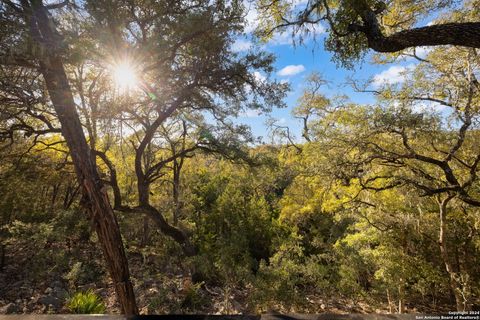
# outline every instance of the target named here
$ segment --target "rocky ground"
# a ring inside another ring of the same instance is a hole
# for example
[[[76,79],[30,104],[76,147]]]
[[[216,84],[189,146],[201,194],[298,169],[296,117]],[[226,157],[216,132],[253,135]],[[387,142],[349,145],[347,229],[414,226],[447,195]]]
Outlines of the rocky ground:
[[[248,304],[248,291],[234,288],[227,291],[222,288],[205,286],[198,286],[191,283],[190,278],[182,275],[167,274],[145,279],[141,281],[135,280],[135,290],[141,314],[187,313],[229,314],[256,313]],[[42,281],[35,283],[27,279],[11,281],[15,278],[11,276],[15,271],[11,265],[0,274],[0,314],[30,314],[69,313],[69,311],[65,306],[66,301],[72,292],[92,290],[101,297],[107,308],[107,313],[119,313],[119,307],[116,301],[113,285],[107,282],[90,283],[73,288],[62,277],[52,280],[48,276]],[[318,312],[332,312],[339,313],[350,312],[361,313],[376,310],[369,310],[360,304],[355,305],[338,301],[326,301],[317,297],[305,297]],[[293,309],[285,310],[279,307],[267,311],[283,312],[302,311]]]
[[[327,300],[321,297],[305,296],[306,307],[302,309],[286,308],[279,305],[271,305],[269,309],[259,309],[251,305],[249,298],[250,288],[224,288],[201,284],[193,284],[189,274],[174,262],[153,256],[147,257],[130,252],[130,268],[138,305],[142,314],[191,313],[214,314],[251,314],[261,312],[276,312],[285,313],[300,312],[319,313],[323,312],[338,313],[359,313],[386,312],[386,309],[373,309],[366,304],[335,299]],[[108,313],[119,313],[119,307],[116,300],[113,286],[104,270],[93,270],[96,280],[88,282],[74,281],[66,275],[68,269],[61,270],[57,265],[62,261],[66,248],[56,246],[42,247],[42,255],[37,254],[39,248],[15,243],[7,253],[7,262],[0,274],[0,314],[31,314],[70,313],[65,305],[69,296],[76,292],[91,290],[102,298]],[[95,253],[95,245],[91,244],[78,249],[79,260],[89,262],[96,259],[101,269],[101,256]],[[70,256],[67,266],[72,264]]]

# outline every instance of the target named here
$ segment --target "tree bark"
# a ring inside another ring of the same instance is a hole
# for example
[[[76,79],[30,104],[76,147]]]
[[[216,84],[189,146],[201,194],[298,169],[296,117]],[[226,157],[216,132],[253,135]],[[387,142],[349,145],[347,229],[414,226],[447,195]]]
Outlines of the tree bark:
[[[379,25],[376,10],[373,10],[365,0],[355,0],[355,10],[361,18],[363,25],[353,24],[349,25],[349,31],[363,33],[367,39],[369,48],[379,52],[395,52],[412,47],[425,46],[452,45],[480,48],[480,22],[448,23],[428,26],[401,31],[388,36],[384,35]]]
[[[145,175],[141,166],[141,161],[136,161],[135,167],[137,175],[138,205],[137,207],[133,208],[122,204],[122,198],[116,175],[116,170],[112,163],[104,152],[95,151],[98,156],[102,159],[109,169],[110,173],[110,178],[109,185],[112,187],[114,196],[114,209],[123,212],[131,212],[144,214],[155,223],[162,233],[169,236],[181,245],[185,254],[188,256],[193,256],[196,252],[196,250],[186,234],[181,230],[171,225],[166,221],[161,212],[151,205],[150,204],[150,183]],[[140,158],[141,156],[137,149],[136,159]]]
[[[98,174],[95,162],[92,160],[91,151],[87,143],[75,105],[69,82],[66,75],[62,59],[57,53],[61,45],[54,23],[49,17],[47,10],[41,0],[21,1],[32,36],[40,46],[44,47],[46,53],[39,58],[41,72],[45,80],[48,92],[62,128],[62,133],[68,145],[78,180],[81,186],[85,201],[85,206],[95,227],[107,264],[111,276],[115,286],[118,299],[123,313],[128,314],[138,314],[133,288],[130,279],[128,264],[118,224],[110,204],[107,193]]]
[[[381,52],[394,52],[413,47],[428,46],[450,45],[476,48],[480,48],[480,23],[476,22],[467,22],[463,23],[448,23],[412,29],[398,32],[390,36],[377,39],[367,37],[369,46],[376,51]]]
[[[364,34],[367,38],[369,47],[378,52],[396,52],[413,47],[425,46],[454,45],[476,48],[480,48],[480,23],[469,22],[471,23],[449,23],[416,28],[402,31],[388,36],[376,35],[365,28]]]
[[[144,211],[155,223],[161,231],[164,234],[170,237],[182,246],[183,251],[186,256],[194,256],[197,251],[194,246],[190,241],[187,235],[181,230],[167,223],[167,222],[161,213],[154,207],[148,204],[140,205],[140,209]]]
[[[178,222],[180,217],[182,204],[180,200],[180,191],[181,191],[180,187],[181,171],[183,166],[184,160],[184,156],[180,156],[180,160],[174,159],[173,164],[173,179],[172,188],[174,208],[173,217],[173,224],[175,227],[178,226]]]
[[[0,244],[0,272],[3,272],[3,270],[5,266],[6,247],[6,245],[4,244]]]
[[[174,207],[173,218],[173,224],[176,228],[178,226],[178,222],[180,213],[180,203],[179,199],[180,185],[180,176],[179,169],[178,169],[176,161],[174,161],[173,183],[173,190],[172,188],[173,196]]]
[[[150,185],[151,183],[149,175],[145,173],[142,164],[142,160],[147,148],[153,137],[155,132],[159,127],[183,101],[186,97],[181,97],[164,112],[160,114],[151,126],[147,128],[144,137],[136,150],[135,159],[135,171],[137,179],[138,201],[138,205],[137,209],[147,214],[156,224],[165,235],[169,236],[181,245],[184,252],[187,256],[191,256],[195,255],[196,251],[195,247],[190,241],[187,234],[186,234],[180,229],[169,224],[163,216],[162,213],[150,204]],[[148,169],[144,169],[148,172]]]
[[[149,242],[150,236],[149,222],[149,218],[146,216],[144,216],[143,219],[143,228],[141,242],[141,247],[145,247]]]
[[[458,281],[456,272],[454,270],[449,257],[448,250],[445,237],[446,229],[446,222],[447,206],[449,201],[454,197],[449,196],[441,201],[438,201],[439,205],[439,218],[440,222],[439,227],[439,238],[438,242],[441,254],[442,259],[446,270],[449,276],[449,281],[450,287],[455,298],[456,305],[457,311],[464,311],[466,306],[465,307],[465,302],[461,293],[461,285]]]
[[[389,314],[392,314],[393,313],[393,309],[394,309],[392,301],[390,295],[389,289],[387,287],[386,291],[388,304],[389,310]]]
[[[400,283],[398,287],[398,295],[399,293],[398,302],[398,314],[403,314],[405,310],[404,299],[404,284],[402,279],[400,279]]]

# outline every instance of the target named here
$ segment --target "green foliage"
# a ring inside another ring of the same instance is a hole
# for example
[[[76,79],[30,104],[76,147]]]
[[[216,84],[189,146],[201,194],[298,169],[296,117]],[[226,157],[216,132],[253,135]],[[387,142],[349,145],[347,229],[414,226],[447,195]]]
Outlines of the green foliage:
[[[480,301],[480,262],[478,156],[479,122],[478,54],[474,50],[446,47],[430,51],[426,60],[405,69],[404,82],[375,87],[376,105],[356,105],[342,95],[332,97],[320,89],[327,82],[318,74],[312,74],[292,115],[301,121],[303,141],[287,140],[288,145],[257,145],[248,127],[230,120],[248,109],[268,112],[275,105],[281,106],[286,86],[279,83],[260,80],[255,72],[272,73],[274,59],[273,55],[232,52],[232,43],[243,29],[244,9],[240,2],[202,1],[192,7],[188,3],[142,1],[134,11],[129,1],[102,1],[82,2],[85,22],[73,12],[55,15],[71,51],[62,54],[85,127],[93,147],[106,156],[98,159],[98,169],[115,207],[136,283],[143,304],[156,312],[203,312],[216,305],[222,294],[227,306],[241,296],[252,310],[320,311],[310,298],[366,302],[383,310],[398,302],[424,310],[452,308],[451,293],[459,293],[469,306]],[[59,133],[35,137],[35,133],[58,126],[37,72],[2,69],[0,93],[5,98],[0,110],[0,185],[0,243],[8,261],[18,258],[23,267],[20,276],[40,287],[51,283],[45,276],[67,280],[71,288],[92,282],[99,283],[105,274],[87,216],[80,207],[79,188]],[[348,66],[365,54],[368,44],[362,33],[336,34],[349,31],[352,22],[361,23],[360,3],[379,9],[382,1],[323,1],[310,1],[304,6],[318,5],[308,14],[318,18],[327,13],[324,4],[330,5],[329,25],[337,31],[329,34],[325,47],[335,52],[335,59]],[[388,35],[411,27],[453,3],[447,0],[394,0],[379,14],[381,31]],[[97,61],[97,57],[110,57],[112,48],[124,47],[146,72],[143,79],[159,92],[134,91],[119,98],[104,67],[113,61]],[[303,18],[291,1],[259,1],[271,19],[261,20],[261,28],[269,29],[289,18]],[[99,297],[91,291],[74,293],[66,305],[74,313],[104,313],[106,308]],[[467,1],[450,14],[438,16],[439,21],[474,20],[478,16],[477,1]],[[198,251],[193,257],[186,257],[181,245],[169,235],[184,233]],[[139,206],[139,185],[149,183],[143,200],[159,211],[152,214],[161,228],[145,216],[145,202]],[[449,201],[443,216],[439,217],[439,203],[448,196]],[[441,104],[446,111],[431,110]],[[442,256],[439,244],[448,249]],[[139,143],[151,134],[146,144]]]
[[[72,266],[70,270],[64,277],[70,284],[73,287],[84,284],[92,283],[93,282],[97,282],[103,274],[103,269],[94,262],[96,261],[89,261],[87,262],[75,262]]]
[[[90,290],[86,292],[78,292],[74,294],[67,300],[66,305],[69,310],[73,313],[78,314],[104,314],[106,310],[105,306],[101,298],[96,294]]]
[[[271,222],[271,212],[266,200],[260,195],[255,194],[251,187],[254,182],[251,175],[241,171],[235,174],[230,165],[226,163],[222,165],[225,171],[218,175],[213,175],[209,173],[202,173],[195,178],[197,182],[193,182],[194,208],[194,215],[198,232],[196,241],[200,249],[200,256],[196,258],[199,271],[205,275],[207,279],[223,283],[234,283],[246,281],[250,278],[252,270],[256,270],[261,260],[269,258],[272,238],[276,228]]]
[[[208,302],[208,299],[206,297],[205,292],[202,291],[201,288],[205,283],[201,282],[200,283],[192,284],[188,287],[181,303],[181,307],[185,310],[192,311],[198,310],[205,306]]]
[[[288,311],[292,308],[303,308],[307,307],[306,293],[314,294],[328,295],[334,293],[334,283],[336,275],[335,265],[330,258],[328,253],[309,255],[304,252],[301,243],[301,237],[292,236],[283,241],[275,254],[269,259],[268,263],[262,262],[254,282],[255,290],[251,298],[251,302],[258,309],[264,311],[279,304]]]
[[[391,1],[369,0],[345,0],[311,1],[304,5],[289,1],[275,1],[257,0],[257,4],[260,14],[260,22],[256,32],[260,39],[267,41],[277,32],[291,32],[292,39],[301,42],[312,33],[312,23],[321,24],[328,27],[328,34],[325,40],[325,48],[332,52],[334,61],[343,67],[352,68],[365,56],[369,47],[381,52],[381,57],[376,61],[397,59],[403,53],[412,53],[411,47],[405,50],[392,50],[397,52],[384,54],[385,50],[377,49],[372,42],[380,39],[379,32],[382,36],[387,37],[402,31],[409,31],[435,16],[434,24],[453,22],[478,21],[477,3],[473,1],[465,1],[461,3],[453,0],[395,0]],[[370,34],[370,40],[366,36]],[[373,38],[374,34],[377,39]],[[372,26],[376,26],[375,30]]]

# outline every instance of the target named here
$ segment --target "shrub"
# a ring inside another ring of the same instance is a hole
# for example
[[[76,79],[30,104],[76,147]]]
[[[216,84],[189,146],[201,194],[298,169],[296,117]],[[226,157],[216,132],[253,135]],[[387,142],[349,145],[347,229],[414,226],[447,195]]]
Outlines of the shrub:
[[[83,263],[81,262],[75,262],[68,273],[63,277],[69,282],[70,286],[74,287],[80,285],[99,281],[103,273],[102,268],[95,261],[91,260]]]
[[[194,311],[199,309],[206,305],[208,302],[208,300],[205,295],[202,291],[201,288],[203,284],[203,281],[202,283],[192,284],[186,289],[186,294],[182,301],[181,306],[182,308],[190,311]]]
[[[78,314],[103,314],[106,310],[105,306],[100,297],[91,290],[85,292],[77,292],[67,300],[67,308],[72,312]]]

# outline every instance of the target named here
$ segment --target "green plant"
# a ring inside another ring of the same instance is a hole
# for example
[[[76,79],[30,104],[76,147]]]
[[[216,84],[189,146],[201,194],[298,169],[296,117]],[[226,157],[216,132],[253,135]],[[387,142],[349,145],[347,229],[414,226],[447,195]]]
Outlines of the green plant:
[[[102,269],[93,261],[88,261],[84,262],[75,262],[68,273],[64,277],[69,283],[73,287],[84,284],[95,282],[99,280],[102,274]]]
[[[106,312],[105,306],[100,297],[91,290],[86,291],[88,292],[77,292],[67,300],[67,308],[72,312],[78,314],[102,314]]]
[[[186,295],[185,295],[181,304],[181,307],[185,309],[190,311],[194,311],[199,309],[206,305],[208,301],[206,297],[202,291],[201,288],[204,283],[202,281],[201,283],[191,284],[186,290]]]

